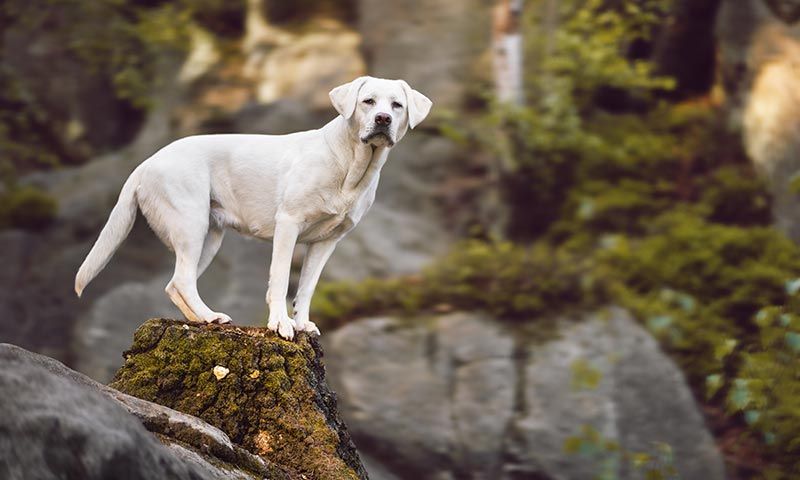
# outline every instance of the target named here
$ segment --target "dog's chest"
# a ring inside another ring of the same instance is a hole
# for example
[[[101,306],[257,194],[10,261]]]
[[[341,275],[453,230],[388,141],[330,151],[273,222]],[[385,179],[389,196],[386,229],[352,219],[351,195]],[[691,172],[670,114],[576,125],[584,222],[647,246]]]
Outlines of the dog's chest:
[[[372,204],[375,192],[373,188],[365,191],[336,195],[328,198],[323,209],[307,217],[306,225],[300,235],[300,242],[314,242],[343,235],[357,224]]]

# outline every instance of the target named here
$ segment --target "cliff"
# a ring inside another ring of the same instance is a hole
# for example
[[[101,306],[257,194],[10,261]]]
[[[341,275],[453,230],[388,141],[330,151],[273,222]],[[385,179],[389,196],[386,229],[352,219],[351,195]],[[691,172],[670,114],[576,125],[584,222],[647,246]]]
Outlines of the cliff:
[[[296,343],[283,341],[266,329],[202,325],[154,318],[141,326],[112,387],[105,386],[55,360],[8,344],[0,344],[0,405],[13,414],[0,417],[0,459],[0,478],[15,480],[75,478],[86,480],[109,478],[242,479],[294,480],[299,479],[367,479],[367,475],[348,433],[337,412],[336,397],[327,385],[318,341],[302,334]]]
[[[124,393],[198,417],[226,433],[234,443],[267,460],[314,479],[366,479],[366,474],[345,426],[338,415],[335,395],[327,386],[321,360],[322,352],[317,340],[301,334],[295,342],[285,341],[264,328],[197,324],[165,319],[151,319],[137,330],[132,347],[124,355],[126,360],[110,386]]]

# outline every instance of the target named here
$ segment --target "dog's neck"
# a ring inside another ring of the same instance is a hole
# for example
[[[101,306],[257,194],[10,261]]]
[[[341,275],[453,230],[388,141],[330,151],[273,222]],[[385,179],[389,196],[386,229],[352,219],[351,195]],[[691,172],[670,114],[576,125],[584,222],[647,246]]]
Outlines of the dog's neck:
[[[339,116],[323,127],[323,135],[329,146],[346,173],[343,180],[342,191],[350,192],[363,190],[379,177],[380,171],[388,157],[389,147],[384,146],[378,147],[369,144],[365,144],[358,138],[358,134],[350,128],[347,121],[343,117]]]

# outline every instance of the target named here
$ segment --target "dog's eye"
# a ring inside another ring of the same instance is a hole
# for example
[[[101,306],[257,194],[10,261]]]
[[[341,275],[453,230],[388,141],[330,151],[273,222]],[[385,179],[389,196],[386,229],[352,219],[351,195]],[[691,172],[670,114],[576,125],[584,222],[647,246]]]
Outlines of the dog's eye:
[[[392,102],[392,108],[399,109],[403,108],[403,105],[397,102]]]
[[[370,98],[363,100],[363,104],[364,103],[368,105],[373,105],[375,104],[375,100]]]

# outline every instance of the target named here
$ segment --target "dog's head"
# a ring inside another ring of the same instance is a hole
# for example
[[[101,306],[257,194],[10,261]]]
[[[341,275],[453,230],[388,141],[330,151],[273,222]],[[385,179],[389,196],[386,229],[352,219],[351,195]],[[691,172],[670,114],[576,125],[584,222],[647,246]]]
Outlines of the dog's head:
[[[359,77],[351,82],[335,88],[329,93],[332,103],[341,116],[347,120],[350,126],[357,134],[359,139],[365,144],[391,147],[404,136],[408,128],[415,128],[429,113],[432,103],[426,96],[413,89],[403,80],[391,80],[368,77]]]

